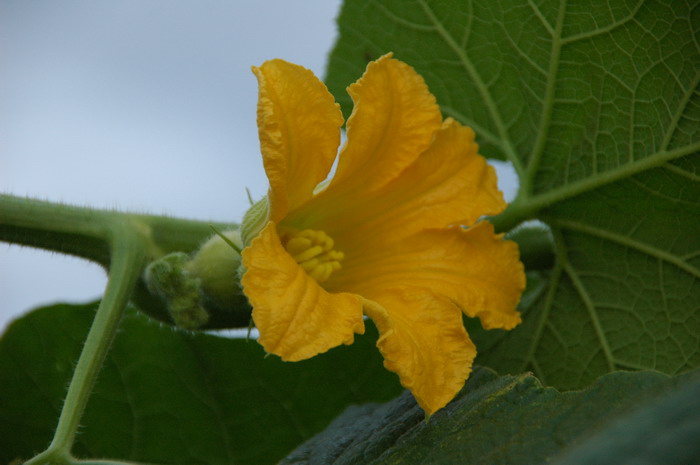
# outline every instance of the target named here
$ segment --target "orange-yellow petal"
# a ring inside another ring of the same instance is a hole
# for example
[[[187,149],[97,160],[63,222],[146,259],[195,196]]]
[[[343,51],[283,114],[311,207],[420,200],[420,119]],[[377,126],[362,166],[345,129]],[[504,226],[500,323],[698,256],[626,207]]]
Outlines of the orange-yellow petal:
[[[332,186],[324,196],[312,200],[302,211],[292,213],[292,218],[301,217],[305,211],[317,217],[317,221],[335,238],[341,249],[359,238],[370,238],[372,243],[382,247],[426,228],[439,228],[457,224],[468,225],[474,224],[481,216],[498,214],[507,206],[498,188],[495,171],[478,152],[478,146],[474,140],[474,131],[449,118],[436,134],[433,143],[406,169],[392,181],[370,196],[360,190],[350,198],[334,198]]]
[[[300,66],[277,59],[265,62],[260,68],[252,67],[259,83],[259,95],[257,119],[261,149],[265,170],[270,183],[268,198],[270,203],[270,219],[278,223],[289,210],[298,207],[310,198],[315,187],[326,178],[336,157],[340,138],[340,127],[344,122],[339,108],[323,83],[315,77],[311,71]]]
[[[504,210],[507,205],[498,189],[495,171],[478,152],[478,145],[474,140],[473,130],[448,117],[429,148],[393,182],[385,187],[379,197],[386,211],[391,217],[382,219],[386,226],[394,228],[398,225],[391,220],[401,222],[404,229],[415,231],[431,227],[444,227],[455,224],[472,225],[483,215],[495,215]],[[371,209],[372,203],[365,206]]]
[[[409,237],[389,247],[373,247],[370,240],[360,255],[347,254],[342,269],[325,284],[329,290],[338,288],[370,297],[380,295],[383,289],[390,289],[397,286],[409,286],[427,289],[450,300],[460,307],[466,315],[480,318],[484,327],[510,329],[519,324],[521,320],[516,308],[525,286],[524,268],[519,259],[519,252],[517,244],[494,234],[493,227],[489,222],[483,221],[469,229],[455,228],[426,230]]]
[[[439,298],[427,290],[409,289],[384,290],[381,296],[365,303],[365,312],[376,324],[381,334],[377,344],[384,358],[384,367],[398,374],[402,385],[410,390],[423,410],[430,415],[447,404],[459,392],[469,374],[476,351],[463,326],[461,314],[458,308],[445,299]]]
[[[243,290],[253,308],[253,320],[260,333],[259,341],[268,353],[273,353],[288,361],[302,360],[324,352],[341,344],[352,344],[355,333],[362,334],[364,330],[361,297],[347,293],[329,293],[304,271],[282,246],[274,223],[270,222],[241,254],[246,271],[242,279]]]
[[[442,118],[434,97],[429,91],[422,77],[411,66],[391,58],[390,53],[369,64],[363,76],[347,89],[354,102],[353,112],[347,123],[347,142],[340,155],[337,170],[330,185],[345,192],[355,191],[360,188],[365,191],[371,191],[390,181],[415,159],[430,143],[434,133],[440,126]]]

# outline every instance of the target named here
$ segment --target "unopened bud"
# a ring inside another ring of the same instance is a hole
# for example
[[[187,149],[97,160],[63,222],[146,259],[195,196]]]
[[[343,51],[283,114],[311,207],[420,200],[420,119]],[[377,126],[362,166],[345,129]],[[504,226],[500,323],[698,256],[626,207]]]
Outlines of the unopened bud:
[[[201,287],[204,297],[219,308],[230,308],[238,303],[242,292],[238,278],[238,269],[241,263],[241,255],[219,235],[214,235],[202,246],[191,261],[186,265],[186,270],[201,281]],[[240,250],[242,246],[240,235],[237,231],[228,231],[221,233]]]
[[[165,300],[169,312],[176,325],[188,329],[196,329],[202,327],[208,322],[209,316],[207,312],[200,304],[200,280],[190,275],[185,268],[189,258],[187,254],[180,252],[175,252],[156,260],[147,267],[145,273],[145,280],[148,288],[151,293],[159,296]]]
[[[225,314],[230,314],[246,305],[238,277],[238,270],[241,264],[241,257],[237,250],[227,243],[228,240],[240,249],[241,241],[237,230],[221,233],[226,239],[216,235],[209,239],[192,258],[187,254],[180,252],[171,253],[153,262],[146,268],[145,279],[149,291],[163,299],[175,324],[186,329],[196,329],[206,326],[212,317],[216,320],[227,320]]]

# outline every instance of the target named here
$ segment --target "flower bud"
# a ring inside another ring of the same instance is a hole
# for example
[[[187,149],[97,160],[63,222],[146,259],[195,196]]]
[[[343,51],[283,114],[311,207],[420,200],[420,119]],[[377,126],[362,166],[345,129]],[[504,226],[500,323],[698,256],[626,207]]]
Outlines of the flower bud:
[[[201,291],[206,299],[218,307],[227,308],[236,304],[242,293],[238,277],[238,269],[241,264],[241,255],[219,235],[214,235],[201,247],[192,260],[187,263],[186,270],[194,277],[198,278],[201,282]],[[227,231],[222,234],[240,249],[242,245],[239,231]]]
[[[242,306],[247,307],[238,278],[238,270],[241,264],[240,254],[219,235],[214,235],[197,251],[193,258],[182,252],[171,253],[151,263],[146,269],[144,278],[150,292],[164,300],[175,325],[188,329],[199,329],[212,323],[211,319],[218,320],[227,320],[226,315],[234,313]],[[222,233],[227,239],[240,248],[241,242],[239,233],[235,230]]]
[[[197,329],[206,324],[209,318],[208,312],[200,304],[200,293],[201,283],[199,279],[190,275],[185,268],[189,258],[187,254],[180,252],[176,252],[167,255],[153,262],[145,270],[145,280],[148,288],[151,293],[159,296],[166,301],[167,308],[175,324],[186,329]]]

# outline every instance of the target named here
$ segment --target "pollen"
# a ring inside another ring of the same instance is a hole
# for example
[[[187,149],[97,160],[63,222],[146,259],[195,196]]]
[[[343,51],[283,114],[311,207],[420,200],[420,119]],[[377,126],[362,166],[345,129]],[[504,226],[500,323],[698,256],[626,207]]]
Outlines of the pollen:
[[[338,270],[342,267],[340,263],[344,257],[344,253],[334,249],[334,240],[323,231],[307,229],[300,231],[290,231],[283,235],[282,241],[287,251],[294,259],[307,273],[319,283],[327,280],[333,272]]]

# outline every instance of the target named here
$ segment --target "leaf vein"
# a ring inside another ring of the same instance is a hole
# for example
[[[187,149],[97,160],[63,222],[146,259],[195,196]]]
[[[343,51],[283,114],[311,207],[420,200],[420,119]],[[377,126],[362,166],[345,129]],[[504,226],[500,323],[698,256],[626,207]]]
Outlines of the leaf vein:
[[[464,51],[457,42],[438,19],[432,10],[424,0],[418,0],[418,2],[434,26],[437,32],[457,56],[463,68],[474,83],[486,106],[500,137],[503,141],[504,152],[508,160],[512,162],[514,167],[518,173],[522,173],[522,167],[510,140],[510,136],[507,131],[499,111],[489,91],[478,73]]]
[[[471,127],[475,131],[477,138],[480,138],[504,150],[503,144],[499,138],[472,119],[461,113],[453,107],[442,105],[440,105],[441,111],[444,115],[453,117],[455,119]]]
[[[474,16],[473,11],[473,2],[469,1],[465,3],[468,9],[466,16],[466,21],[464,25],[464,31],[460,45],[463,49],[466,49],[471,33]]]
[[[547,324],[549,315],[554,301],[554,297],[561,277],[561,267],[557,265],[554,270],[546,297],[543,309],[536,327],[534,333],[533,337],[527,352],[525,359],[525,363],[534,363],[534,356],[537,345],[538,346],[542,336],[544,328]]]
[[[419,30],[417,31],[434,32],[436,28],[433,26],[414,23],[403,18],[397,15],[386,7],[380,2],[378,1],[373,3],[384,15],[393,21],[410,29]]]
[[[562,38],[562,43],[566,44],[585,39],[589,39],[612,31],[634,19],[640,9],[644,3],[644,0],[640,0],[629,15],[604,27],[602,27],[592,31],[588,31]]]
[[[544,371],[539,364],[534,358],[531,362],[531,364],[533,368],[533,372],[543,385],[547,385],[548,384],[546,381]]]
[[[688,179],[694,182],[700,182],[700,175],[694,174],[696,173],[691,173],[677,166],[670,163],[665,163],[662,167],[667,170],[675,174],[679,175]]]
[[[691,98],[695,93],[700,83],[700,71],[696,74],[692,83],[688,88],[682,100],[679,104],[675,113],[670,123],[661,145],[661,150],[663,151],[667,150],[669,145],[676,130],[679,122],[687,106],[691,100]]]
[[[559,227],[597,237],[630,248],[671,264],[695,277],[700,280],[700,270],[682,260],[682,258],[652,246],[625,236],[572,220],[556,219],[550,222]]]
[[[529,159],[525,175],[521,179],[522,191],[527,194],[531,194],[532,183],[539,168],[546,143],[549,137],[549,132],[554,103],[554,99],[559,68],[561,47],[562,43],[560,39],[566,10],[566,0],[560,0],[559,9],[556,28],[552,37],[552,44],[545,94],[542,104],[542,109],[536,141]]]
[[[641,158],[634,162],[621,165],[617,168],[605,171],[594,177],[592,176],[576,181],[534,196],[524,201],[520,208],[529,211],[536,211],[551,205],[633,175],[659,166],[669,161],[700,151],[700,140],[691,144],[671,150],[658,152]]]
[[[507,40],[518,55],[531,65],[537,72],[543,76],[547,77],[547,70],[541,68],[539,64],[534,61],[528,54],[524,52],[508,32],[508,30],[504,28],[503,33],[503,37]]]
[[[636,179],[632,178],[631,181],[641,189],[650,193],[652,196],[660,198],[672,203],[680,205],[682,204],[686,204],[689,206],[693,206],[698,205],[698,201],[699,199],[685,200],[667,195],[657,190],[651,188],[642,182]]]
[[[586,309],[594,328],[602,350],[608,365],[609,371],[614,371],[616,367],[612,352],[598,315],[597,310],[586,288],[580,279],[575,269],[568,260],[568,256],[564,239],[560,229],[552,227],[552,231],[556,239],[558,256],[561,262],[561,266],[571,280],[574,287]]]
[[[539,8],[532,0],[528,0],[528,4],[535,14],[535,15],[551,36],[554,37],[555,35],[555,30],[539,9]]]

